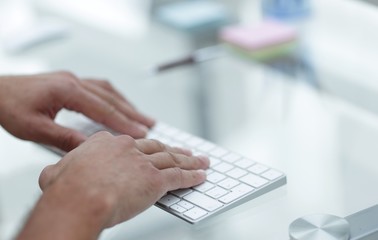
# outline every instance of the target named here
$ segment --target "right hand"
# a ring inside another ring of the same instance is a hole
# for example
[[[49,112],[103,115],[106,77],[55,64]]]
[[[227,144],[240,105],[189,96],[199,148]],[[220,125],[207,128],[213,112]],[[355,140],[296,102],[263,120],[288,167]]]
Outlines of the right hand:
[[[155,121],[140,112],[107,81],[91,79],[82,80],[70,72],[56,72],[43,74],[23,76],[18,76],[0,77],[0,125],[10,133],[19,138],[49,145],[55,146],[68,152],[76,147],[86,140],[86,136],[78,131],[57,124],[54,120],[60,110],[65,109],[72,110],[83,114],[95,121],[101,123],[115,131],[120,133],[129,135],[135,138],[142,138],[146,136],[148,129],[154,125]]]
[[[77,214],[94,202],[106,202],[109,207],[108,215],[105,219],[104,225],[108,227],[127,220],[140,213],[155,203],[168,191],[183,188],[187,188],[202,183],[206,177],[204,169],[209,168],[209,158],[192,156],[190,151],[179,148],[169,147],[155,140],[140,139],[136,140],[126,135],[114,136],[105,132],[100,132],[92,136],[85,142],[77,148],[65,155],[63,159],[56,164],[46,167],[40,175],[40,187],[45,193],[53,189],[58,189],[61,197],[69,196],[68,203],[78,207]],[[64,206],[61,206],[63,212]],[[70,211],[72,212],[72,205]]]

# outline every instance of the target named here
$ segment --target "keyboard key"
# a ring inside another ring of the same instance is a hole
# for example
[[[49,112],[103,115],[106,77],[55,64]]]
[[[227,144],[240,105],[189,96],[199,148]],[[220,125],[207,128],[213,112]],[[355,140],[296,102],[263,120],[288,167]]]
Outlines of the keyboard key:
[[[239,167],[243,169],[245,169],[249,167],[253,164],[254,164],[254,161],[244,158],[240,160],[239,160],[236,162],[234,164]]]
[[[264,173],[263,172],[269,169],[268,168],[268,167],[265,166],[260,164],[255,164],[251,167],[247,169],[253,173],[258,174]]]
[[[167,195],[161,198],[158,202],[159,203],[163,205],[164,206],[168,207],[180,201],[180,199],[170,194]]]
[[[183,132],[181,132],[181,131],[177,133],[177,134],[173,137],[180,142],[183,142],[190,138],[191,136],[190,134]]]
[[[169,144],[170,146],[175,147],[182,148],[186,148],[184,144],[183,143],[172,140],[171,140]]]
[[[169,127],[167,124],[160,122],[156,124],[153,129],[154,130],[158,132],[162,132],[164,133]]]
[[[242,169],[238,168],[235,168],[226,173],[227,175],[236,179],[238,179],[243,176],[247,174],[248,172]]]
[[[224,179],[225,177],[226,179],[226,176],[222,174],[217,172],[214,172],[208,175],[207,176],[207,181],[208,181],[212,183],[216,183]]]
[[[230,189],[238,185],[240,182],[234,179],[230,178],[227,178],[218,183],[218,185],[226,189]]]
[[[175,211],[181,213],[185,212],[186,211],[188,210],[184,208],[177,204],[173,204],[175,205],[171,205],[170,208]]]
[[[222,157],[222,159],[230,163],[232,163],[241,158],[243,158],[239,155],[234,153],[230,153]]]
[[[95,133],[103,130],[101,126],[84,126],[82,127],[84,134],[85,132],[87,136],[89,136],[95,134]]]
[[[254,189],[254,188],[244,184],[240,184],[231,191],[231,192],[224,196],[218,200],[224,203],[227,204],[253,191]]]
[[[192,148],[196,147],[197,146],[203,142],[203,140],[197,137],[191,136],[190,138],[185,141],[185,144]]]
[[[204,209],[208,211],[213,211],[223,206],[220,202],[198,192],[195,191],[191,193],[185,196],[184,195],[184,199]]]
[[[201,192],[205,192],[214,187],[215,185],[206,181],[206,182],[203,183],[194,187],[193,188],[198,191]]]
[[[209,156],[211,157],[209,157],[210,163],[210,167],[212,167],[216,165],[221,162],[220,160],[214,157]]]
[[[193,156],[205,155],[203,153],[194,149],[191,149]]]
[[[164,130],[165,131],[163,131],[165,135],[169,136],[173,136],[179,132],[179,130],[175,128],[167,126]]]
[[[216,147],[215,144],[205,141],[204,140],[201,144],[196,147],[197,149],[198,150],[206,153],[215,148]]]
[[[262,174],[261,176],[263,176],[263,177],[272,181],[283,175],[282,173],[277,171],[273,169],[271,169],[267,171]]]
[[[152,132],[148,133],[148,135],[146,137],[146,138],[151,139],[155,139],[155,140],[159,139],[160,135],[154,132]]]
[[[186,195],[193,191],[194,190],[188,189],[180,189],[173,191],[170,193],[176,196],[181,198]]]
[[[190,210],[184,213],[184,216],[188,217],[194,220],[196,220],[206,215],[207,213],[206,211],[197,207],[195,207]]]
[[[235,187],[231,190],[232,192],[247,193],[251,192],[255,189],[254,188],[245,184],[241,183],[241,184]]]
[[[240,180],[245,183],[253,187],[258,188],[269,182],[265,179],[250,173],[250,174],[247,175],[241,178]]]
[[[219,147],[218,147],[214,149],[209,153],[210,155],[218,158],[223,156],[227,154],[229,151]]]
[[[225,162],[219,164],[212,168],[215,170],[219,172],[224,173],[232,169],[233,167],[234,169],[233,165],[229,164]]]
[[[217,199],[222,196],[228,193],[228,191],[220,187],[215,187],[210,190],[206,192],[207,195],[213,198]]]
[[[169,145],[171,141],[169,138],[164,136],[160,136],[158,140],[163,143]]]
[[[194,205],[186,201],[183,200],[177,203],[177,204],[184,208],[188,210],[194,207]]]

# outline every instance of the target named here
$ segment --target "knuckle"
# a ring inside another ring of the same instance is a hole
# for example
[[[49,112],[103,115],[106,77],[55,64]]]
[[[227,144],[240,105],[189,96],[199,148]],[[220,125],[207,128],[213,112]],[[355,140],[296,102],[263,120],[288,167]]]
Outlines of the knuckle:
[[[180,166],[181,162],[180,158],[175,154],[171,152],[167,152],[169,159],[172,161],[175,166],[176,167]]]
[[[152,140],[148,140],[154,145],[155,145],[156,149],[160,150],[161,151],[165,151],[166,149],[166,145],[158,140],[154,139],[150,139]]]
[[[119,113],[116,107],[112,105],[110,105],[106,103],[104,103],[103,108],[103,113],[104,111],[103,117],[97,121],[103,124],[107,125],[107,123],[113,119],[116,114],[120,114]]]
[[[112,118],[112,116],[118,112],[116,107],[113,105],[106,105],[107,107],[107,112],[106,117],[111,118]]]
[[[66,71],[60,71],[59,73],[58,71],[58,76],[62,79],[60,79],[62,83],[66,86],[68,91],[72,91],[76,89],[77,89],[80,84],[80,80],[77,77],[77,76],[70,72]]]
[[[79,86],[79,82],[78,79],[70,77],[71,78],[64,78],[65,83],[64,81],[66,87],[69,89],[70,89],[70,91],[74,90]]]
[[[132,146],[132,147],[136,146],[136,142],[135,139],[128,135],[120,135],[117,137],[120,143],[121,144],[125,146]]]
[[[111,83],[109,81],[105,80],[97,80],[98,84],[104,88],[107,89],[111,89],[113,88]]]
[[[204,167],[205,163],[199,158],[197,157],[193,157],[193,156],[189,158],[191,166],[196,169],[199,168],[200,168]]]
[[[134,148],[136,145],[136,140],[130,136],[128,135],[119,135],[115,136],[111,133],[107,131],[99,131],[91,136],[90,139],[110,142],[114,145],[121,149],[127,148]]]
[[[76,75],[69,71],[65,70],[61,70],[54,73],[62,77],[69,79],[77,79]]]
[[[183,184],[184,178],[182,169],[178,167],[174,167],[173,170],[175,172],[176,180],[177,181],[179,186],[182,186]]]
[[[79,89],[81,89],[80,84],[80,80],[73,74],[69,72],[64,71],[60,71],[55,73],[57,77],[55,78],[59,81],[54,81],[51,83],[53,88],[52,89],[53,93],[59,96],[61,95],[65,96],[69,96],[77,94]]]
[[[53,168],[56,165],[50,165],[46,167],[42,170],[42,171],[39,177],[39,178],[38,182],[41,189],[42,190],[44,190],[48,184],[52,179],[51,180],[52,175],[51,172]]]
[[[91,136],[93,137],[100,138],[106,137],[113,136],[110,132],[106,131],[99,131],[95,133]]]

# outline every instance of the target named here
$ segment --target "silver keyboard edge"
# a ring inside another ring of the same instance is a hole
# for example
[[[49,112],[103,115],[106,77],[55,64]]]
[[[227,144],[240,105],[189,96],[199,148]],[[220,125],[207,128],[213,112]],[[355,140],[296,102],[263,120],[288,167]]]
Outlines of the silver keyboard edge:
[[[233,202],[220,209],[206,215],[196,220],[193,220],[175,212],[169,209],[169,207],[166,207],[158,203],[153,204],[159,208],[191,224],[196,224],[205,220],[207,220],[218,215],[243,204],[259,197],[286,184],[287,180],[286,176],[285,174],[268,185],[261,188],[256,191],[254,191],[241,197]]]

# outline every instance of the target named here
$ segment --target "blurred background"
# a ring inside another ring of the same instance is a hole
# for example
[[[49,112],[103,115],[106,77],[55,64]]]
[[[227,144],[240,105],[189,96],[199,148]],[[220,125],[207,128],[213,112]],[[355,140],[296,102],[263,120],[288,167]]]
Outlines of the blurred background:
[[[308,192],[306,196],[317,195],[317,204],[303,203],[303,209],[333,210],[341,214],[356,211],[375,202],[373,198],[347,198],[349,191],[367,183],[378,180],[376,159],[378,155],[378,67],[378,1],[368,0],[119,0],[0,0],[0,75],[31,74],[49,71],[68,70],[83,78],[107,79],[143,112],[155,118],[266,163],[286,172],[294,182],[305,176],[307,167],[303,159],[312,159],[320,165],[311,165],[322,177],[324,170],[321,166],[337,159],[334,168],[342,167],[349,174],[347,179],[333,182],[328,188],[340,189],[336,193],[324,194],[320,187],[328,178],[310,184],[320,192]],[[43,167],[58,160],[57,156],[47,152],[34,158],[30,153],[43,150],[33,145],[12,138],[1,128],[0,143],[0,239],[10,239],[22,223],[25,216],[40,194],[37,183],[38,175]],[[70,120],[71,115],[63,113],[57,119],[63,123]],[[9,155],[9,149],[26,152],[21,157]],[[341,204],[328,205],[331,199],[344,199]],[[370,189],[359,188],[361,197]],[[294,171],[301,168],[305,169],[299,174]],[[131,239],[135,235],[128,233]]]

